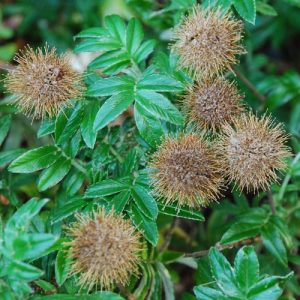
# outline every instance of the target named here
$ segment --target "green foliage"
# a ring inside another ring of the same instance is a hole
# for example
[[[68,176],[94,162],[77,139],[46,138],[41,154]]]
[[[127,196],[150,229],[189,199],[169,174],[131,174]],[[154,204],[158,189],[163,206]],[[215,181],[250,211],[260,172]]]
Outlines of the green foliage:
[[[300,89],[298,41],[300,29],[299,0],[184,0],[154,1],[142,0],[106,1],[90,0],[84,1],[16,0],[0,6],[0,67],[4,69],[12,67],[12,58],[17,49],[26,43],[39,47],[45,42],[57,47],[61,53],[69,49],[73,64],[83,72],[85,90],[80,100],[72,101],[53,118],[34,121],[19,113],[14,101],[16,97],[6,95],[1,80],[0,126],[0,299],[15,300],[102,299],[123,300],[133,295],[137,300],[181,299],[190,300],[249,299],[253,300],[272,299],[290,300],[299,298],[299,233],[300,207],[299,203],[300,171],[300,114],[299,93]],[[236,18],[245,22],[244,45],[247,51],[236,68],[247,80],[235,75],[239,88],[245,96],[245,101],[257,114],[272,113],[284,126],[290,137],[288,143],[293,155],[288,161],[287,169],[267,192],[245,193],[230,188],[223,191],[224,197],[207,208],[195,209],[164,202],[153,191],[148,165],[152,155],[166,135],[195,131],[192,125],[186,125],[182,101],[184,93],[193,83],[193,77],[178,66],[178,57],[169,51],[172,40],[172,30],[197,3],[208,8],[219,7],[224,12],[231,11]],[[141,233],[142,249],[138,276],[132,276],[126,286],[115,286],[112,291],[103,291],[98,287],[89,291],[78,286],[77,275],[71,275],[67,227],[74,222],[76,214],[85,214],[97,210],[99,206],[112,210],[128,221]],[[254,246],[243,246],[250,243]]]
[[[261,276],[259,270],[259,262],[253,247],[251,246],[245,246],[239,250],[234,261],[234,267],[232,267],[226,258],[216,248],[212,248],[209,252],[208,256],[211,269],[211,275],[215,282],[209,286],[206,284],[200,285],[194,288],[194,292],[197,298],[202,300],[219,299],[247,299],[251,300],[264,299],[276,300],[283,293],[280,285],[290,279],[293,273],[290,273],[285,276]]]

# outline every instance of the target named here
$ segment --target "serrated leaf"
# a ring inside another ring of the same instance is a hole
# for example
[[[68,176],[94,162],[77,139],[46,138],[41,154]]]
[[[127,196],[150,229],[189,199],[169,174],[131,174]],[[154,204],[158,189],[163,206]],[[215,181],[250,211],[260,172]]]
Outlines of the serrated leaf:
[[[198,286],[193,289],[195,295],[197,299],[202,300],[228,300],[228,297],[226,296],[221,292],[212,288],[202,286]]]
[[[182,207],[179,208],[175,205],[167,205],[159,203],[158,204],[159,212],[167,215],[179,217],[187,219],[195,220],[200,221],[204,221],[205,219],[201,212],[197,211],[199,210],[194,210],[190,208],[186,208]]]
[[[240,292],[236,282],[233,270],[230,264],[223,254],[220,252],[215,248],[211,248],[208,255],[209,255],[210,264],[212,273],[216,281],[216,283],[222,292],[228,296],[234,297],[238,297],[240,296]]]
[[[134,79],[129,76],[125,75],[124,76],[120,76],[105,78],[98,79],[95,83],[90,86],[88,90],[88,96],[92,96],[96,97],[103,96],[109,96],[118,94],[121,92],[133,92],[134,84]]]
[[[162,119],[174,124],[182,125],[184,121],[183,117],[176,107],[164,96],[153,91],[147,90],[139,90],[137,93],[136,100],[143,109],[147,111],[154,116]]]
[[[131,175],[131,174],[135,168],[137,163],[137,152],[136,148],[132,148],[127,154],[122,165],[122,167],[120,173],[121,176],[126,176]]]
[[[158,74],[149,74],[144,77],[140,80],[138,81],[137,85],[137,89],[140,90],[149,90],[163,92],[173,92],[182,91],[184,87],[182,83],[166,75]]]
[[[20,261],[10,261],[7,267],[7,270],[10,276],[16,280],[32,281],[40,277],[44,272],[41,270],[29,264],[24,263]]]
[[[157,244],[158,238],[158,231],[157,227],[156,222],[146,217],[135,204],[133,204],[129,213],[130,213],[130,217],[132,221],[134,224],[147,240],[154,246]]]
[[[156,44],[156,41],[154,40],[148,40],[144,42],[143,42],[136,52],[133,57],[137,64],[141,63],[143,60],[147,59],[148,56],[152,53],[154,48]]]
[[[134,54],[139,47],[143,39],[143,30],[141,25],[139,21],[138,20],[133,18],[133,19],[130,20],[127,27],[126,36],[126,45],[128,52],[132,55]]]
[[[31,173],[48,167],[55,163],[60,157],[58,149],[52,145],[48,145],[36,149],[30,150],[20,156],[11,163],[8,169],[10,172],[17,173]]]
[[[100,38],[104,36],[107,36],[108,34],[107,30],[101,27],[91,27],[93,28],[86,29],[77,34],[74,38]]]
[[[256,7],[255,0],[233,0],[233,4],[239,15],[245,20],[253,24],[255,24],[256,14]]]
[[[275,226],[271,224],[267,224],[262,228],[261,233],[263,243],[265,246],[276,259],[285,266],[286,266],[288,261],[287,259],[287,255],[285,247],[278,231]]]
[[[65,281],[67,278],[68,277],[71,264],[71,259],[68,257],[67,252],[65,249],[58,251],[55,262],[55,278],[58,285],[58,286],[62,286]]]
[[[40,177],[38,184],[38,190],[43,191],[51,187],[52,187],[61,181],[66,175],[69,171],[71,167],[71,160],[64,157],[61,157],[52,165],[47,169],[43,171]]]
[[[38,138],[39,138],[52,133],[55,131],[55,120],[53,119],[45,119],[40,126],[40,127],[37,134]]]
[[[1,145],[7,135],[10,128],[11,122],[11,115],[4,115],[6,116],[1,116],[0,121],[0,145]]]
[[[136,124],[140,134],[145,140],[149,144],[154,147],[158,145],[160,141],[162,136],[164,135],[164,131],[162,125],[159,120],[158,120],[139,105],[139,103],[135,103],[134,108],[134,116]]]
[[[42,233],[37,234],[37,233],[33,234],[29,233],[23,233],[14,240],[11,246],[14,259],[22,260],[33,259],[41,255],[50,247],[54,244],[57,239],[54,235],[50,234]]]
[[[142,212],[144,214],[149,218],[154,220],[157,218],[158,212],[158,208],[155,200],[150,194],[150,190],[148,190],[141,186],[135,185],[132,190],[131,193],[134,200],[136,204]]]
[[[100,182],[94,184],[89,187],[86,192],[84,197],[87,198],[93,198],[102,197],[114,194],[123,191],[128,190],[129,188],[128,184],[125,183],[118,180],[107,179]]]
[[[119,214],[123,212],[124,209],[130,198],[131,193],[129,192],[131,191],[123,191],[121,192],[115,196],[113,198],[109,203],[108,206],[110,209],[114,209],[115,212]]]
[[[258,281],[259,277],[259,264],[258,259],[254,250],[253,246],[245,246],[239,250],[235,258],[234,264],[235,276],[238,283],[241,289],[246,295],[250,288]]]
[[[106,27],[110,34],[110,35],[114,37],[124,45],[125,45],[126,41],[126,27],[124,22],[120,16],[116,15],[113,15],[105,17],[104,22]]]
[[[85,143],[89,148],[93,149],[96,141],[97,136],[97,132],[93,127],[97,113],[99,109],[99,104],[95,101],[94,101],[86,105],[85,106],[84,116],[80,127],[82,136]]]
[[[95,130],[99,130],[106,126],[123,112],[133,103],[134,99],[133,94],[128,92],[122,92],[111,97],[104,103],[98,112],[95,119],[94,128]]]

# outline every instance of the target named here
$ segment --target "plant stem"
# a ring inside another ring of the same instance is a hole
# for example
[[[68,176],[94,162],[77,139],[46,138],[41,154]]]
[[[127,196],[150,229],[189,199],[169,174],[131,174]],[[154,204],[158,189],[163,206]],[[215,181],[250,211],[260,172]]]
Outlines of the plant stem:
[[[261,103],[264,103],[266,101],[266,97],[257,90],[256,88],[238,69],[234,68],[233,69],[233,70],[235,74],[248,88],[257,98]]]
[[[269,189],[267,192],[267,196],[269,204],[271,208],[272,214],[276,214],[276,208],[274,199],[271,191]]]
[[[81,172],[85,174],[87,177],[88,175],[88,173],[86,169],[75,159],[71,159],[71,164],[77,169]]]
[[[159,251],[162,252],[166,250],[168,248],[172,238],[172,236],[176,227],[177,227],[179,220],[177,217],[174,217],[171,224],[170,225],[165,235],[165,240],[163,244],[160,248]]]
[[[222,245],[218,243],[214,246],[220,251],[222,251],[226,249],[232,249],[230,248],[241,246],[248,245],[262,241],[261,240],[261,239],[258,235],[258,237],[251,238],[236,242],[235,242],[228,244]],[[189,253],[185,254],[185,257],[195,257],[193,258],[205,256],[209,253],[209,249],[205,250],[202,250],[197,252]]]
[[[123,159],[115,149],[114,149],[111,145],[109,149],[110,151],[116,158],[120,163],[123,163]]]

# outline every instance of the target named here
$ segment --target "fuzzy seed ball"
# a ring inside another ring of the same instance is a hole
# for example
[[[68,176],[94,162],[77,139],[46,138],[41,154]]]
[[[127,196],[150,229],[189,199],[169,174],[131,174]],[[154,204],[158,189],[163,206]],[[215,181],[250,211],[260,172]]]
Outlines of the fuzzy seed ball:
[[[221,73],[227,69],[231,70],[231,66],[237,63],[236,55],[244,53],[244,48],[239,44],[242,36],[243,23],[233,18],[230,12],[225,14],[219,9],[205,9],[200,6],[195,6],[190,15],[186,16],[178,27],[174,31],[174,38],[175,43],[172,46],[173,50],[179,55],[181,66],[198,76],[210,77]]]
[[[18,64],[13,70],[9,72],[5,80],[5,86],[8,91],[16,96],[15,102],[21,111],[35,119],[42,118],[46,116],[51,117],[57,115],[61,108],[68,105],[69,99],[78,99],[81,95],[82,86],[80,75],[71,69],[68,57],[65,55],[58,56],[55,48],[49,49],[47,45],[43,49],[39,48],[35,52],[29,45],[14,58]]]
[[[207,206],[210,201],[217,199],[220,194],[220,190],[222,179],[220,174],[219,163],[214,148],[209,145],[204,139],[192,134],[182,135],[177,138],[170,137],[166,138],[153,157],[149,167],[153,170],[151,175],[155,192],[159,195],[166,204],[170,203],[177,202],[178,206],[185,206],[194,207]]]
[[[291,155],[285,144],[287,137],[283,129],[281,124],[275,125],[271,118],[265,115],[260,119],[256,116],[252,114],[246,114],[235,120],[233,126],[227,124],[223,126],[222,134],[220,138],[220,154],[223,158],[224,170],[229,180],[235,183],[241,190],[245,189],[248,191],[255,191],[259,189],[267,190],[272,182],[277,181],[277,176],[276,171],[283,170],[286,166],[284,159]]]
[[[210,129],[214,132],[227,122],[231,123],[233,119],[239,115],[243,111],[243,107],[241,104],[242,97],[235,84],[221,77],[219,77],[212,79],[206,79],[198,81],[192,88],[190,88],[184,98],[183,105],[187,115],[187,119],[195,124],[200,129]]]
[[[68,230],[73,239],[69,244],[70,248],[69,255],[72,259],[71,274],[78,274],[79,278],[79,286],[86,287],[90,290],[94,287],[111,290],[115,284],[127,284],[129,279],[132,274],[138,275],[139,252],[141,251],[140,234],[136,232],[134,227],[129,222],[113,212],[105,213],[104,209],[100,209],[91,216],[77,216],[77,221]]]

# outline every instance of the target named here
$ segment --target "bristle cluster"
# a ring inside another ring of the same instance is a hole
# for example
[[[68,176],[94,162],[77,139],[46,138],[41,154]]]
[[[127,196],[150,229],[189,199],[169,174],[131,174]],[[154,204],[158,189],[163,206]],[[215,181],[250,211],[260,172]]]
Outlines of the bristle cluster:
[[[78,274],[79,278],[79,285],[91,289],[98,286],[102,289],[112,289],[115,284],[126,284],[132,274],[138,274],[139,252],[141,251],[140,236],[129,222],[113,212],[105,213],[104,209],[100,209],[91,216],[78,216],[77,220],[69,230],[70,234],[73,239],[69,244],[70,248],[69,255],[73,261],[71,268],[72,274]]]
[[[175,29],[174,36],[175,42],[172,47],[179,56],[181,65],[198,76],[205,77],[209,77],[221,74],[227,69],[231,69],[231,66],[237,63],[236,55],[244,53],[244,48],[239,44],[242,36],[243,22],[235,20],[229,12],[225,14],[219,9],[205,9],[200,6],[195,6],[192,13],[183,19],[182,23]]]
[[[51,117],[57,115],[60,109],[69,104],[69,99],[78,99],[81,95],[82,86],[80,76],[70,67],[69,58],[65,55],[58,56],[55,48],[49,49],[48,46],[42,48],[38,48],[36,52],[29,46],[14,58],[18,64],[8,75],[5,81],[5,84],[8,91],[16,96],[16,103],[23,112],[35,118],[42,118],[46,116]]]
[[[214,132],[227,122],[231,123],[233,119],[237,117],[243,110],[243,106],[241,104],[242,97],[235,84],[221,77],[216,77],[218,78],[200,80],[191,88],[189,90],[184,98],[184,107],[186,111],[188,120],[194,123],[199,128],[211,129]]]
[[[286,165],[284,159],[290,155],[288,148],[284,145],[287,138],[280,124],[274,125],[270,117],[265,116],[260,119],[256,116],[252,114],[245,114],[240,118],[236,119],[232,127],[228,124],[223,126],[223,133],[220,140],[220,152],[224,166],[224,171],[229,179],[237,185],[241,190],[254,191],[260,189],[267,190],[271,183],[277,180],[277,176],[276,171],[284,169]]]
[[[186,134],[176,138],[170,137],[166,138],[153,157],[150,167],[153,170],[151,174],[153,181],[153,186],[156,192],[166,204],[170,203],[177,202],[179,206],[186,205],[190,207],[208,206],[209,202],[217,199],[220,194],[220,189],[222,181],[220,173],[220,166],[214,150],[204,139],[192,134]]]

